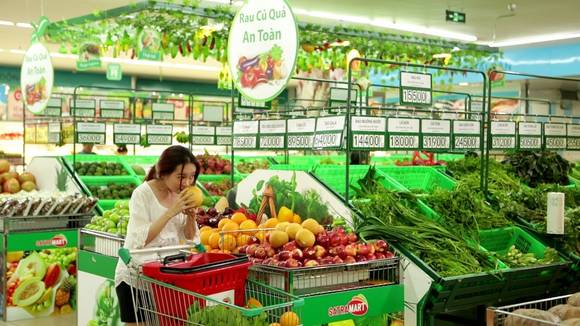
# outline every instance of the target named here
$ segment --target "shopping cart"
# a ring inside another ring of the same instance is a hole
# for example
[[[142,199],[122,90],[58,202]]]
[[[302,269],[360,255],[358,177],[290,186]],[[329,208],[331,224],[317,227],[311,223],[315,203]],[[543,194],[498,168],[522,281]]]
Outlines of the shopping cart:
[[[231,272],[227,264],[214,261],[209,263],[196,266],[199,270],[192,269],[193,273],[200,272],[214,280],[203,283],[213,285],[210,289],[200,288],[194,291],[150,277],[144,274],[147,264],[161,264],[165,260],[169,268],[184,262],[173,263],[175,256],[170,256],[170,262],[161,256],[162,253],[189,250],[191,246],[179,246],[133,250],[129,251],[123,248],[119,250],[119,256],[129,268],[135,314],[139,325],[167,326],[196,325],[246,325],[267,326],[273,323],[279,323],[287,325],[299,325],[301,317],[301,308],[304,304],[304,300],[283,291],[251,280],[244,281],[242,303],[238,302],[237,296],[228,291],[221,291],[220,282],[226,272],[239,277],[245,277]],[[157,254],[158,259],[140,265],[136,260],[131,259],[131,254]],[[235,263],[231,263],[230,267],[237,268],[241,260],[232,259]],[[219,286],[220,293],[200,294],[216,291],[215,286]],[[198,285],[187,283],[188,288]],[[196,260],[195,255],[191,258],[187,260]],[[171,268],[164,271],[171,273]],[[204,262],[210,261],[204,258]]]
[[[518,309],[537,309],[546,311],[555,306],[566,303],[568,299],[571,295],[565,295],[533,301],[522,303],[499,307],[488,307],[486,315],[486,326],[502,326],[507,324],[516,325],[511,321],[506,322],[507,319],[515,319],[519,320],[518,325],[524,325],[520,323],[527,320],[529,325],[540,325],[544,326],[553,325],[560,325],[560,323],[547,321],[542,320],[523,315],[518,313]]]

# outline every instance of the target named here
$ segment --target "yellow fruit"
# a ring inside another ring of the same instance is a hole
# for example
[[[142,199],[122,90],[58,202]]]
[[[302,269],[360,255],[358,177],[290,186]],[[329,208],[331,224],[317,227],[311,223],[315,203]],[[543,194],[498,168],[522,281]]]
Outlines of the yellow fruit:
[[[296,214],[294,214],[293,219],[293,223],[298,223],[298,224],[302,223],[302,220],[300,216]]]
[[[277,217],[280,222],[292,222],[294,214],[293,211],[288,208],[284,206],[283,205],[280,209]]]
[[[317,226],[316,232],[313,233],[316,235],[317,235],[325,230],[323,226],[319,225],[318,224],[318,228]]]
[[[223,218],[225,219],[221,219],[218,224],[218,230],[220,230],[221,231],[224,225],[229,222],[231,222],[233,221],[227,218]]]
[[[12,251],[7,253],[7,261],[11,263],[20,261],[24,254],[24,252],[22,251]]]
[[[310,231],[315,235],[316,235],[321,232],[321,227],[317,221],[313,219],[310,218],[302,222],[302,227],[309,230]]]
[[[295,238],[296,242],[300,247],[305,248],[313,246],[315,242],[315,236],[312,232],[305,228],[303,228],[297,232]]]
[[[270,324],[268,325],[270,326],[282,326],[278,323],[272,323]]]
[[[257,232],[254,236],[261,242],[259,243],[263,243],[265,239],[266,235],[266,232],[264,231],[261,231]]]
[[[240,224],[240,230],[245,230],[244,234],[252,235],[256,233],[256,231],[257,227],[256,223],[252,220],[246,220]],[[254,230],[252,231],[246,231],[247,230]]]
[[[280,222],[276,227],[277,230],[281,231],[286,232],[286,227],[291,224],[288,222]]]
[[[205,245],[209,244],[209,239],[212,233],[216,233],[214,231],[206,229],[200,233],[200,239],[201,243]]]
[[[271,245],[273,248],[277,248],[281,247],[289,241],[287,233],[282,231],[277,230],[271,232],[269,237],[269,241]]]
[[[236,248],[237,244],[237,240],[236,239],[233,235],[229,234],[225,234],[219,241],[218,244],[219,248],[223,250],[230,250],[230,251]]]
[[[224,232],[231,232],[233,233],[226,233],[232,235],[237,235],[237,232],[232,232],[233,231],[237,231],[239,230],[239,226],[237,223],[233,222],[228,222],[223,226],[221,231]]]
[[[216,249],[219,248],[220,233],[214,232],[210,235],[208,242],[208,244],[212,249]]]
[[[280,325],[283,326],[295,326],[299,325],[300,321],[298,316],[295,312],[290,311],[283,314],[280,319]]]
[[[238,246],[242,246],[247,244],[249,239],[253,236],[245,234],[239,234],[237,238],[237,244]]]
[[[203,203],[204,198],[202,190],[196,186],[192,186],[188,187],[187,192],[188,196],[192,199],[192,204],[196,207],[200,207]]]
[[[279,222],[277,218],[269,218],[264,224],[265,228],[275,228]]]
[[[231,220],[235,222],[239,225],[243,222],[247,220],[247,218],[243,213],[239,212],[232,214]]]
[[[249,298],[246,306],[249,308],[259,308],[263,307],[263,306],[260,301],[254,298]]]
[[[303,227],[299,224],[295,223],[290,223],[286,228],[286,230],[285,230],[291,240],[295,239],[297,232],[301,230],[302,228]]]
[[[204,226],[198,231],[203,232],[207,230],[213,230],[213,228],[209,226]]]

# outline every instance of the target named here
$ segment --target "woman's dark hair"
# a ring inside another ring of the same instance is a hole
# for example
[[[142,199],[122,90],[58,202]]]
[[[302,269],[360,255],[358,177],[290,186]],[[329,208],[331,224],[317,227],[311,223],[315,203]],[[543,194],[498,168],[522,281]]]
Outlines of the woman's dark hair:
[[[195,180],[196,182],[201,170],[201,165],[190,150],[187,148],[179,145],[175,145],[169,147],[163,151],[156,165],[151,168],[145,180],[146,181],[152,180],[163,176],[170,175],[180,164],[183,168],[186,164],[191,163],[195,165]]]

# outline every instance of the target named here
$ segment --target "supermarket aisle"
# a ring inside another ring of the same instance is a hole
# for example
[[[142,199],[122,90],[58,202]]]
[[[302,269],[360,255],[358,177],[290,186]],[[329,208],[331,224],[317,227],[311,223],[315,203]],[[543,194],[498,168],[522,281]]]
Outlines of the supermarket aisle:
[[[76,326],[76,314],[69,314],[69,315],[50,317],[37,319],[16,321],[10,322],[4,322],[0,321],[0,326],[5,326],[3,325],[12,326],[36,326],[40,325],[45,326]]]

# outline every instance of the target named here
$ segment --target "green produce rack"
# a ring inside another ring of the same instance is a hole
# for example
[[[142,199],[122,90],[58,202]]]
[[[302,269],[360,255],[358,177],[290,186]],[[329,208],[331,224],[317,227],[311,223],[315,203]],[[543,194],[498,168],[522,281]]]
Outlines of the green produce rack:
[[[381,172],[387,175],[402,185],[408,190],[413,191],[431,192],[434,188],[441,188],[447,190],[451,190],[455,187],[456,182],[436,169],[431,167],[423,166],[391,166],[387,167],[378,167],[377,169]]]
[[[350,166],[350,177],[349,182],[347,185],[344,175],[346,170],[346,166],[340,167],[329,167],[319,166],[312,173],[323,183],[329,188],[340,195],[340,197],[344,197],[346,192],[346,187],[350,185],[357,185],[358,180],[362,179],[367,173],[369,169],[369,165]],[[375,173],[382,178],[381,181],[382,185],[391,190],[400,191],[405,190],[404,186],[388,175],[384,173],[378,168]]]
[[[107,177],[96,178],[96,177],[87,178],[81,176],[79,185],[87,195],[97,197],[96,194],[91,193],[89,186],[105,186],[111,184],[131,184],[135,186],[139,186],[141,184],[141,180],[137,177],[131,176],[120,177],[116,177],[111,180]],[[100,212],[112,209],[117,201],[122,200],[129,200],[130,198],[116,199],[99,199],[97,204]]]
[[[98,181],[104,178],[113,181],[117,179],[123,181],[125,177],[130,176],[136,176],[130,166],[122,160],[120,156],[104,155],[76,155],[73,159],[73,155],[68,155],[62,157],[68,169],[74,174],[76,178],[82,178],[85,180],[93,180]],[[123,175],[112,176],[108,175],[96,176],[92,176],[82,175],[78,174],[74,166],[74,162],[85,163],[90,163],[94,162],[99,163],[103,162],[108,163],[117,163],[121,165],[127,174]]]

